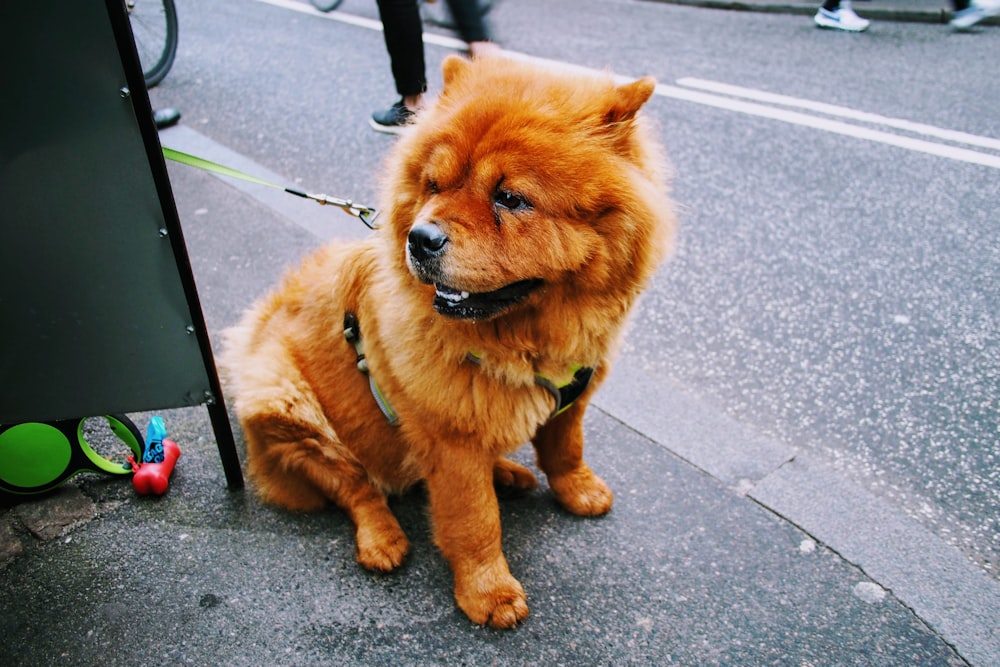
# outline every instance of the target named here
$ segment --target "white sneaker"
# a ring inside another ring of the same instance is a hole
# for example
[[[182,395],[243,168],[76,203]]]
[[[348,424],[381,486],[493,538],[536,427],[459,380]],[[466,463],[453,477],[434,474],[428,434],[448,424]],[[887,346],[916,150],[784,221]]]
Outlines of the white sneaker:
[[[984,19],[990,17],[1000,14],[1000,1],[995,2],[990,0],[972,0],[967,8],[956,12],[949,24],[957,30],[967,30]]]
[[[854,12],[852,8],[843,6],[832,12],[821,7],[814,18],[815,24],[820,27],[840,30],[852,32],[861,32],[867,29],[870,25],[870,21],[859,16]]]

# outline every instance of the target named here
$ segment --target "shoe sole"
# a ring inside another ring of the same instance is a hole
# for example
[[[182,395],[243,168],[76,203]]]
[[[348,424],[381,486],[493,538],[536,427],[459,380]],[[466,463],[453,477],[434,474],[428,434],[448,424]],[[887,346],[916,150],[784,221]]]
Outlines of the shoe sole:
[[[398,126],[383,125],[378,123],[371,118],[367,119],[369,124],[375,131],[386,134],[399,135],[406,131],[407,126]]]
[[[825,29],[836,30],[847,32],[863,32],[868,29],[870,24],[862,27],[854,28],[835,23],[825,23],[814,19],[814,22],[817,27]]]
[[[1000,7],[981,8],[973,15],[954,18],[948,24],[956,30],[963,31],[967,30],[977,25],[987,19],[992,18],[1000,14]]]
[[[954,29],[960,31],[965,31],[970,29],[989,17],[982,13],[976,15],[971,17],[962,17],[958,19],[954,19],[950,22],[950,26]]]

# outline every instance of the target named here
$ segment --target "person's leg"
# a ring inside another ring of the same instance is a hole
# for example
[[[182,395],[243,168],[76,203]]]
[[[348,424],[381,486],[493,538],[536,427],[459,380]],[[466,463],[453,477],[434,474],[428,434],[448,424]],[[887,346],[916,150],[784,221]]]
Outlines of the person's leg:
[[[463,40],[470,44],[477,42],[487,42],[491,40],[488,28],[484,20],[480,9],[478,0],[448,0],[448,6],[456,25],[457,29]]]
[[[479,0],[448,0],[449,10],[454,18],[457,29],[463,40],[468,43],[470,56],[476,57],[499,53],[500,49],[492,40],[487,22],[483,19],[483,13],[479,5]]]
[[[415,111],[422,105],[422,98],[427,86],[422,35],[422,24],[417,0],[377,0],[386,45],[396,88],[402,99],[387,109],[376,111],[370,119],[370,124],[378,131],[397,134],[411,121]]]
[[[422,38],[422,25],[417,0],[377,0],[381,20],[383,25],[384,37],[391,64],[391,68],[397,91],[404,98],[419,98],[427,87],[425,68],[424,50]]]

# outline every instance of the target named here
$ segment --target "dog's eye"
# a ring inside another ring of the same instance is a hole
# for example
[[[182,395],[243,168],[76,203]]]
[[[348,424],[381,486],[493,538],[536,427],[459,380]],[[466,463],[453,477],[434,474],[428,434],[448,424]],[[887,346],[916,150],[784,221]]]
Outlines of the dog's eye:
[[[426,186],[428,193],[433,195],[440,194],[440,189],[436,180],[428,180]]]
[[[512,211],[522,210],[530,207],[529,202],[521,195],[502,189],[498,189],[494,196],[494,202],[498,205]]]

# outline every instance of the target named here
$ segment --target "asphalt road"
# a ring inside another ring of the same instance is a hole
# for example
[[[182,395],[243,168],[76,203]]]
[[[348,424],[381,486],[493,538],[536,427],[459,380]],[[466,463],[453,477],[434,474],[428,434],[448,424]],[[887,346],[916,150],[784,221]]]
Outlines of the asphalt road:
[[[818,31],[802,16],[728,12],[630,0],[502,0],[491,16],[496,37],[505,48],[523,54],[633,76],[653,74],[663,86],[647,109],[658,120],[676,170],[675,195],[682,209],[680,248],[642,303],[622,357],[639,376],[630,383],[679,393],[758,434],[790,460],[806,456],[927,527],[996,578],[1000,552],[1000,346],[997,314],[1000,309],[1000,112],[1000,79],[983,75],[1000,47],[1000,31],[987,27],[973,34],[954,34],[941,25],[878,22],[863,36]],[[381,35],[368,24],[347,23],[351,16],[377,20],[374,2],[346,0],[338,14],[322,17],[293,10],[308,5],[229,1],[198,3],[180,0],[181,43],[174,70],[151,94],[154,106],[179,106],[186,127],[300,185],[361,201],[375,201],[380,160],[393,139],[370,131],[367,114],[396,100]],[[447,31],[426,46],[432,94],[440,86],[437,64],[450,51]],[[684,441],[674,450],[699,466],[714,454]],[[761,102],[747,98],[756,91],[795,98]],[[720,83],[749,89],[720,94],[705,88]],[[753,460],[755,451],[735,453]]]

